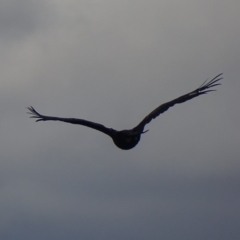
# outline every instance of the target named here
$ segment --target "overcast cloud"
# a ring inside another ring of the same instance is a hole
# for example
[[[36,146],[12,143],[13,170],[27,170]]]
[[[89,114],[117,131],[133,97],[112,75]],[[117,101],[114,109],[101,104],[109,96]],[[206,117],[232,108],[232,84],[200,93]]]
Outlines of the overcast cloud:
[[[151,239],[240,240],[240,133],[239,128],[240,78],[240,2],[236,0],[169,0],[117,0],[65,0],[61,1],[9,0],[0,2],[0,82],[0,134],[0,238],[6,240],[18,239],[31,240],[49,239],[54,240],[73,239],[96,240]],[[103,134],[88,128],[59,122],[45,122],[35,123],[26,113],[26,107],[32,105],[42,114],[64,117],[84,118],[119,130],[132,128],[157,106],[195,89],[207,78],[212,78],[221,72],[225,73],[222,85],[217,87],[217,91],[174,107],[147,125],[149,132],[142,136],[140,143],[129,152],[116,148],[111,139]]]

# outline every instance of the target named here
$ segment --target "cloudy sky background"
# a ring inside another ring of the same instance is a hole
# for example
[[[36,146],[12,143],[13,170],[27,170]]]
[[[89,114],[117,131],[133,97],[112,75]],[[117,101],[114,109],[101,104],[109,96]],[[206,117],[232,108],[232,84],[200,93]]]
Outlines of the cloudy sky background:
[[[5,240],[16,239],[32,240],[49,239],[88,239],[95,240],[158,239],[235,240],[240,239],[240,147],[239,113],[240,69],[240,1],[204,0],[199,1],[183,0],[123,0],[119,1],[101,0],[44,0],[40,1],[26,0],[9,0],[0,2],[0,94],[0,145],[0,238]],[[33,105],[40,113],[64,117],[78,117],[98,122],[118,130],[132,128],[147,114],[157,106],[195,89],[207,78],[212,78],[220,72],[224,73],[223,85],[218,87],[218,91],[176,106],[156,119],[147,126],[148,132],[134,149],[126,151],[116,148],[111,139],[101,133],[85,127],[56,122],[45,122],[35,123],[26,113],[26,107]]]

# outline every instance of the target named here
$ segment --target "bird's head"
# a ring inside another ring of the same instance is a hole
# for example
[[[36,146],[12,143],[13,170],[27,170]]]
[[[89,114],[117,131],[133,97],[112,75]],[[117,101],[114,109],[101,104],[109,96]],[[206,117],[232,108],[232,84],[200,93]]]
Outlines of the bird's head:
[[[140,140],[142,132],[136,132],[132,130],[123,130],[121,131],[117,131],[111,136],[115,144],[115,145],[124,150],[128,150],[131,149],[137,145]]]

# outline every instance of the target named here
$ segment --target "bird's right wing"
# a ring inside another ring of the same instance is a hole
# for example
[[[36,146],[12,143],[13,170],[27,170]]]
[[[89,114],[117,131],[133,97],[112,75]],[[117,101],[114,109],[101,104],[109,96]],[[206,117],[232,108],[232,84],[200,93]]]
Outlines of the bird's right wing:
[[[92,128],[99,131],[111,136],[112,130],[113,129],[108,128],[101,124],[96,123],[82,119],[70,118],[64,118],[48,116],[43,115],[39,113],[31,106],[32,107],[28,107],[29,112],[28,113],[32,115],[30,118],[35,118],[37,119],[36,122],[41,121],[60,121],[68,123],[82,125],[87,127]]]
[[[189,93],[175,99],[169,102],[163,104],[158,107],[145,117],[135,128],[141,131],[143,131],[145,125],[158,116],[168,110],[168,109],[176,104],[179,104],[187,101],[200,95],[205,94],[212,91],[217,91],[215,90],[209,89],[211,88],[220,85],[222,85],[218,82],[223,78],[219,77],[223,74],[221,73],[208,82],[207,81],[207,80],[198,88],[195,90]]]

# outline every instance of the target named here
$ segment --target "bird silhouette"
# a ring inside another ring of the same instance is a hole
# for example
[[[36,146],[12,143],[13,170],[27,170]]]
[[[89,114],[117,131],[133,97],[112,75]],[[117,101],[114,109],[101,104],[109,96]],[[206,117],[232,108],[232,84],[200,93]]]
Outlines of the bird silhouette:
[[[27,112],[32,115],[31,118],[37,118],[36,122],[41,121],[60,121],[69,123],[74,124],[82,125],[102,132],[111,137],[116,146],[124,150],[128,150],[133,148],[137,145],[140,140],[142,134],[146,133],[148,130],[144,131],[145,125],[158,116],[163,113],[176,104],[182,103],[194,98],[212,91],[217,91],[211,88],[222,84],[218,83],[222,78],[222,73],[221,73],[209,81],[206,80],[200,87],[193,91],[161,105],[148,114],[137,126],[131,129],[127,130],[123,130],[119,131],[111,128],[108,128],[101,124],[89,121],[83,119],[69,118],[65,118],[55,117],[43,115],[37,112],[32,106],[27,109],[31,112]]]

